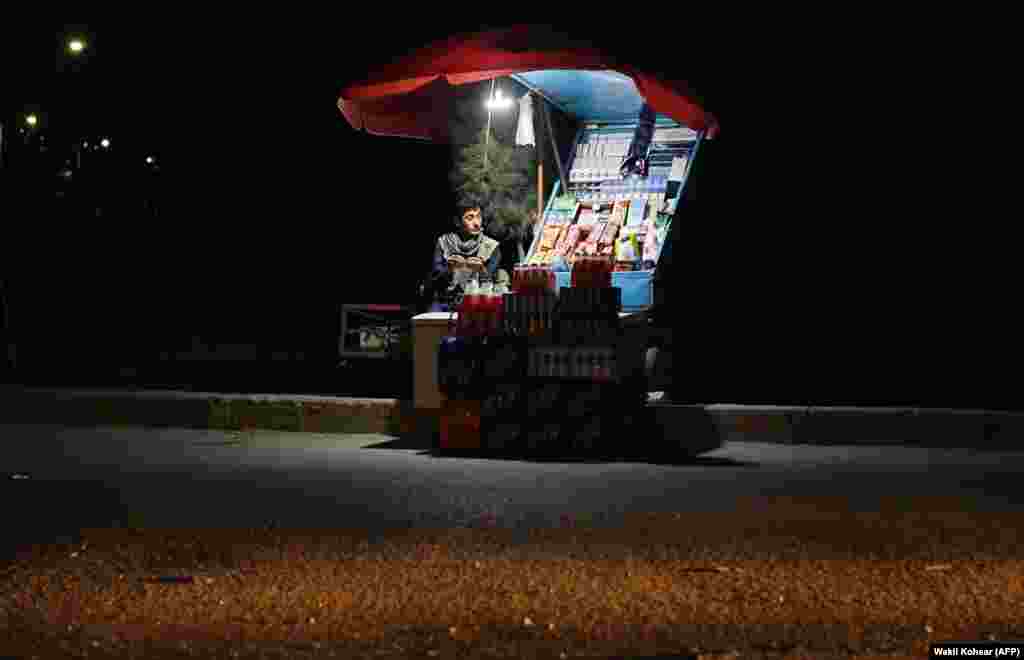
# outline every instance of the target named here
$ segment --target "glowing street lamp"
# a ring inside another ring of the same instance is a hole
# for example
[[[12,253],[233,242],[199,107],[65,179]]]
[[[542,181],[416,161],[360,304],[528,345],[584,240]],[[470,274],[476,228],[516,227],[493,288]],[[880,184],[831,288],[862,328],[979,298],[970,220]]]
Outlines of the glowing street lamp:
[[[83,52],[85,48],[85,43],[80,39],[73,39],[69,42],[68,47],[71,53],[75,54],[79,54]]]
[[[155,160],[152,156],[147,156],[145,160],[146,163],[150,165],[154,164]]]
[[[34,114],[27,115],[25,120],[29,127],[35,127],[38,122],[38,117]]]
[[[100,143],[100,146],[105,149],[109,148],[111,143],[109,139],[103,138]]]

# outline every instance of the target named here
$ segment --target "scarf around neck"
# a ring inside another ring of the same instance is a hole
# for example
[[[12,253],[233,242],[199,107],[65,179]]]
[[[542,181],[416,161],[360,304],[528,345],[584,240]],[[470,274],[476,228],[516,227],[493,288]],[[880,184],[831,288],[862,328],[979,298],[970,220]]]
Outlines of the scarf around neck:
[[[478,257],[485,261],[489,258],[498,244],[496,240],[486,237],[482,232],[468,238],[464,238],[457,232],[451,232],[438,239],[445,260],[454,255],[462,256],[463,258]]]

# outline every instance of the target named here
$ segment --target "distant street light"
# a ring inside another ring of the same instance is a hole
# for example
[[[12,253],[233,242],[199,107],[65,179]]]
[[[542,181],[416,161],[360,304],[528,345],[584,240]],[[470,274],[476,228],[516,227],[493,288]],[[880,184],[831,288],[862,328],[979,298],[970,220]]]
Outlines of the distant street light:
[[[105,149],[110,147],[110,140],[105,138],[101,140],[100,145],[102,147]]]
[[[29,114],[26,118],[26,122],[29,126],[34,127],[38,124],[38,117],[34,114]]]
[[[153,157],[151,156],[149,156],[145,158],[146,162],[146,163],[151,165],[155,162]]]
[[[72,39],[68,45],[70,51],[75,54],[78,54],[84,51],[85,47],[84,42],[80,39]]]

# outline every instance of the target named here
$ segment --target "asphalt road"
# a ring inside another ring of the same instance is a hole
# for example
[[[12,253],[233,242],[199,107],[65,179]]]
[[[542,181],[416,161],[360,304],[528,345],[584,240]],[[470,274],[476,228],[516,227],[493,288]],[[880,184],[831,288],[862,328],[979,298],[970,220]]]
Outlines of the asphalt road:
[[[1021,553],[1024,497],[1016,484],[1024,453],[955,449],[730,443],[719,450],[679,464],[521,461],[440,457],[385,436],[0,425],[0,458],[8,554],[33,542],[43,547],[0,566],[0,629],[21,648],[88,651],[104,657],[180,657],[183,650],[223,655],[227,638],[238,657],[403,657],[418,656],[473,657],[637,657],[668,648],[679,657],[780,657],[780,648],[809,657],[924,657],[929,640],[1019,638],[1024,575]],[[196,578],[190,585],[150,586],[137,579],[172,569]],[[323,546],[302,538],[301,528],[329,531]],[[239,534],[196,530],[240,528]],[[161,656],[147,640],[162,640]],[[547,652],[525,653],[528,643]]]
[[[610,462],[540,462],[434,456],[424,448],[404,446],[389,436],[128,428],[71,429],[52,425],[0,426],[0,453],[5,501],[19,502],[13,513],[15,523],[26,530],[44,531],[129,523],[155,527],[242,527],[267,525],[374,529],[395,526],[463,526],[485,519],[498,526],[533,527],[559,524],[567,515],[594,524],[615,524],[622,514],[644,512],[733,511],[739,503],[828,498],[854,510],[872,511],[882,499],[905,501],[908,508],[929,500],[953,501],[962,510],[1024,512],[1024,494],[1015,481],[1024,466],[1024,453],[930,448],[820,446],[730,442],[720,450],[677,464]],[[27,473],[28,479],[11,479],[12,473]]]

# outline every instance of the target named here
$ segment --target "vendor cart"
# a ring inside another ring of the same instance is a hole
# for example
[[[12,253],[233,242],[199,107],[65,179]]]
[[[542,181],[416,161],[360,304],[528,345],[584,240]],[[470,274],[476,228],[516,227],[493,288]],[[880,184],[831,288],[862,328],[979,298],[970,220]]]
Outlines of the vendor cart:
[[[609,449],[613,439],[639,430],[656,444],[699,454],[721,445],[709,419],[700,408],[651,404],[644,357],[650,341],[648,313],[655,301],[656,274],[674,222],[685,221],[684,190],[701,143],[719,130],[715,118],[701,108],[683,84],[667,82],[588,47],[554,45],[558,40],[534,38],[535,26],[453,38],[417,51],[343,90],[338,107],[353,126],[374,134],[448,140],[446,112],[452,112],[452,86],[507,77],[533,95],[545,139],[555,142],[548,107],[555,107],[582,124],[570,148],[554,143],[559,178],[544,205],[539,228],[525,257],[525,265],[542,267],[552,280],[546,294],[556,299],[549,327],[543,332],[517,332],[504,326],[483,334],[459,332],[459,312],[421,314],[413,318],[414,406],[421,418],[438,420],[440,446],[449,449],[577,454]],[[582,307],[583,314],[602,318],[600,333],[574,333],[567,299],[580,297],[575,277],[583,262],[603,259],[612,262],[604,288],[613,293],[614,306]],[[611,223],[616,229],[611,242],[631,233],[632,263],[620,264],[603,241],[590,258],[584,248],[553,258],[554,234],[566,239],[569,228],[576,227],[576,234],[604,233]],[[564,368],[564,351],[590,356],[608,355],[616,367]],[[644,175],[624,179],[619,170],[627,154],[635,155],[638,143],[643,143]],[[647,117],[647,139],[637,127]],[[506,297],[523,298],[522,291]]]

